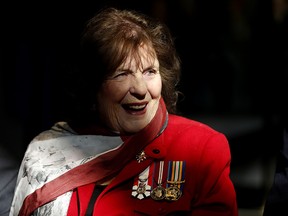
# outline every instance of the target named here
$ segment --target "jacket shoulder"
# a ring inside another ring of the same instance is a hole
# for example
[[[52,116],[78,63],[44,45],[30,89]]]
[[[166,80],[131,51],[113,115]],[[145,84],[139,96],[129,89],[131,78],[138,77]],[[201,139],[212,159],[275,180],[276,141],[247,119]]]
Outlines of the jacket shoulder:
[[[207,135],[220,134],[224,135],[223,134],[210,126],[209,125],[199,121],[192,119],[183,116],[170,114],[169,117],[169,124],[171,128],[176,129],[183,130],[183,129],[187,130],[191,130],[204,133]]]

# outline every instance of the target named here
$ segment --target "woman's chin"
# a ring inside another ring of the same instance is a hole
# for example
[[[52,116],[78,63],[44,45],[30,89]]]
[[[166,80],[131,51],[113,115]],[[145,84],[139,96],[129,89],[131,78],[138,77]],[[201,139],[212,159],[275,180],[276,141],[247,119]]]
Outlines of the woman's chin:
[[[134,122],[133,124],[127,125],[123,128],[124,133],[129,134],[133,134],[138,132],[145,128],[149,123],[149,121],[145,121],[141,122],[137,121],[139,122]]]

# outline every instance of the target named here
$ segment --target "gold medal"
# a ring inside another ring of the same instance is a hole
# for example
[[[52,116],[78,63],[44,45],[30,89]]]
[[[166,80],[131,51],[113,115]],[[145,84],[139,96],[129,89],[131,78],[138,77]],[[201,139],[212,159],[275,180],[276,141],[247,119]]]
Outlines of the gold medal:
[[[177,201],[182,195],[183,185],[185,182],[185,178],[184,180],[185,174],[185,165],[186,165],[185,161],[169,161],[169,169],[167,179],[167,183],[165,200],[172,201]]]
[[[167,188],[166,187],[165,199],[171,201],[176,201],[181,197],[182,193],[180,189],[176,186],[171,186]]]
[[[166,195],[166,191],[165,188],[164,188],[160,185],[159,185],[152,190],[150,195],[152,199],[156,200],[160,200],[164,199]]]

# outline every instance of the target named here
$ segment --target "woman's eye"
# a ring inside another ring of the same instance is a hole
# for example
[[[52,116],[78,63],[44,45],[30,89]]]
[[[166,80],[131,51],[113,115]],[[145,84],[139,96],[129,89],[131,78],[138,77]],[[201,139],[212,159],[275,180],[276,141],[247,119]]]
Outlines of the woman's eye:
[[[154,75],[158,72],[154,69],[150,69],[145,71],[142,73],[145,75]]]
[[[128,73],[126,72],[119,72],[113,75],[113,79],[121,78],[122,77],[127,76]]]

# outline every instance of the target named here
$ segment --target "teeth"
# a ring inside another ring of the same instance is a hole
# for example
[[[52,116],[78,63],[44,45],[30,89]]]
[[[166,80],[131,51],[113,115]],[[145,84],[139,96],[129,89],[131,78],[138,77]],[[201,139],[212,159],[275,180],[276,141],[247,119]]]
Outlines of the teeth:
[[[131,109],[142,109],[147,105],[133,105],[128,107]]]

